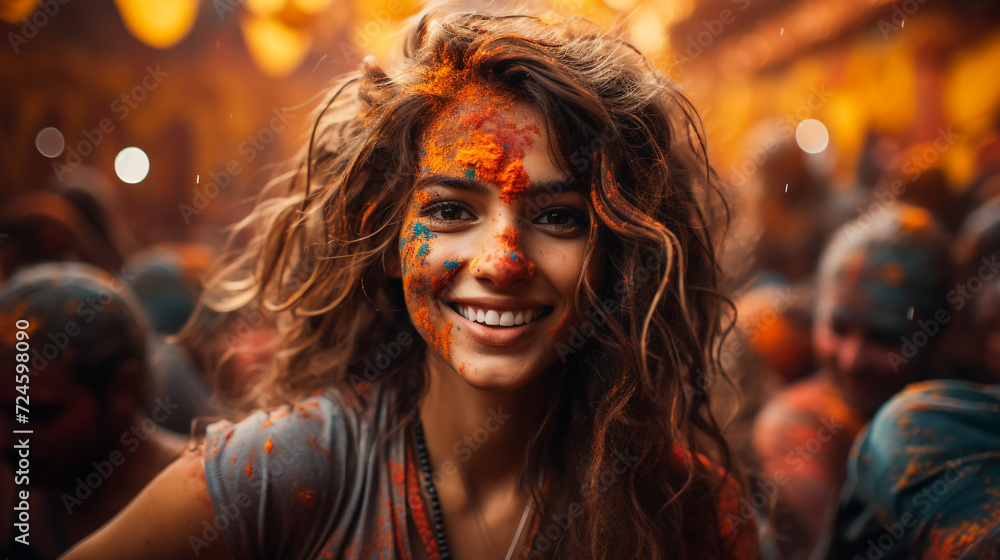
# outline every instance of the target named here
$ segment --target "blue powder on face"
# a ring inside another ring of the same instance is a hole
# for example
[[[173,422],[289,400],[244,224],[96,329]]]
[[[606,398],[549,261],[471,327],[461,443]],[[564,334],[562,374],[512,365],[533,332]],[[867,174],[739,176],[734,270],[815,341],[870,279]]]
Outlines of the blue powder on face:
[[[448,270],[452,270],[459,266],[459,262],[456,260],[446,260],[444,264],[444,267]]]
[[[426,239],[435,238],[438,236],[421,223],[417,222],[419,223],[414,224],[413,229],[415,236],[420,237]]]
[[[516,260],[518,257],[516,253],[511,253],[511,258],[512,260]]]
[[[504,150],[508,150],[509,149],[507,145],[505,144],[504,143],[503,148]]]
[[[430,252],[430,248],[428,244],[427,245],[426,243],[421,245],[421,246],[418,250],[417,256],[422,257],[426,255]]]
[[[470,179],[474,179],[475,177],[475,170],[473,169],[467,169],[465,172],[465,177]]]

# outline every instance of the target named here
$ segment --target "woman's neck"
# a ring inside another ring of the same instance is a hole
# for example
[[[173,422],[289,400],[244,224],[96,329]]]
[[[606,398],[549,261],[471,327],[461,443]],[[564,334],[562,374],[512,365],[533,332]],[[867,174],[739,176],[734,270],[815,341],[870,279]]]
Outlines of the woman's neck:
[[[432,471],[439,474],[434,479],[441,481],[454,477],[477,496],[483,497],[500,492],[507,492],[516,484],[528,442],[538,428],[554,398],[557,376],[553,371],[543,373],[521,388],[511,391],[488,391],[472,387],[446,362],[435,353],[428,351],[423,365],[428,386],[420,401],[420,417],[424,427]]]

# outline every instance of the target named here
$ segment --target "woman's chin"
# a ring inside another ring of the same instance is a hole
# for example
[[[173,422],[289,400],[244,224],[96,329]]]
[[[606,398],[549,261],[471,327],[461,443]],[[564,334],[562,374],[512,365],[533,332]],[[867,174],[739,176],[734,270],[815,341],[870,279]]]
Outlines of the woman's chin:
[[[473,388],[485,391],[499,391],[504,392],[517,390],[528,384],[541,373],[541,368],[526,365],[522,362],[508,359],[487,359],[477,358],[472,360],[452,360],[451,366],[462,379]]]

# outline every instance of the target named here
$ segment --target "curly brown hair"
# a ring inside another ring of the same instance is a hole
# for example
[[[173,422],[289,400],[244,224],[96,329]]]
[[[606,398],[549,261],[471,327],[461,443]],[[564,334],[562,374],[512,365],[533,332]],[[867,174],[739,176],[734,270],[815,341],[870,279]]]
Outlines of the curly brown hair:
[[[414,190],[420,137],[439,102],[450,93],[425,86],[445,67],[503,89],[544,114],[556,149],[587,196],[591,227],[583,270],[599,247],[606,273],[593,287],[581,272],[575,298],[581,309],[603,309],[601,323],[580,346],[562,354],[566,372],[544,422],[529,440],[522,478],[542,461],[559,473],[545,497],[535,496],[543,523],[563,512],[582,489],[595,488],[619,454],[637,457],[626,480],[584,494],[582,514],[537,554],[549,558],[650,559],[728,556],[717,503],[725,482],[744,478],[708,408],[710,384],[725,377],[719,362],[721,341],[733,324],[725,318],[732,305],[723,293],[717,243],[728,224],[729,210],[708,159],[702,126],[690,101],[629,43],[584,19],[446,12],[430,9],[419,15],[405,37],[401,61],[387,71],[369,56],[358,70],[339,81],[319,109],[309,144],[290,169],[268,183],[254,212],[239,224],[207,284],[203,305],[216,311],[234,311],[258,304],[276,319],[282,343],[273,368],[239,403],[245,407],[271,406],[332,385],[363,398],[361,368],[381,351],[379,344],[407,332],[414,340],[375,382],[394,385],[399,396],[397,418],[409,418],[426,383],[419,366],[426,346],[407,316],[401,281],[386,274],[385,257],[397,258],[403,217]]]

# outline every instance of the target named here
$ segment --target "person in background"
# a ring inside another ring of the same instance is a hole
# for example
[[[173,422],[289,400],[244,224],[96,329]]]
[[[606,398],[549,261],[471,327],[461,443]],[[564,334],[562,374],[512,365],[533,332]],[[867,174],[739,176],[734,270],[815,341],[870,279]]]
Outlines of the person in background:
[[[876,555],[884,559],[982,560],[1000,558],[1000,408],[1000,200],[992,200],[968,216],[962,224],[955,247],[956,275],[948,294],[946,312],[951,325],[944,335],[946,352],[953,367],[940,369],[938,379],[911,384],[880,408],[867,431],[857,439],[848,467],[849,475],[839,507],[828,557],[832,559]]]
[[[909,382],[927,378],[928,351],[935,341],[922,333],[920,325],[935,321],[935,312],[943,308],[950,267],[947,238],[928,211],[908,205],[895,205],[874,223],[859,220],[843,225],[826,248],[819,269],[813,342],[820,369],[814,376],[789,386],[766,405],[755,421],[753,443],[764,476],[774,484],[767,486],[775,506],[770,522],[785,560],[807,558],[823,542],[835,511],[836,497],[845,476],[847,457],[854,438],[880,405]]]
[[[160,244],[134,252],[125,263],[123,277],[127,279],[129,287],[143,306],[155,332],[151,335],[150,356],[154,395],[170,395],[179,407],[162,426],[179,433],[189,433],[194,419],[215,415],[218,411],[210,401],[210,385],[203,370],[188,347],[173,340],[170,335],[177,333],[193,313],[202,288],[201,280],[213,257],[212,251],[207,247],[198,245]]]
[[[0,416],[4,452],[0,478],[0,495],[7,505],[1,511],[5,541],[13,557],[55,558],[119,512],[150,480],[182,452],[185,439],[158,426],[177,410],[169,395],[153,400],[150,417],[141,411],[149,378],[148,321],[134,296],[111,275],[87,264],[62,262],[29,266],[8,280],[0,292],[0,359],[7,364],[15,364],[16,322],[28,321],[30,371],[0,385],[0,400],[10,413]],[[13,542],[15,491],[25,490],[25,486],[14,486],[17,457],[13,429],[31,429],[28,485],[30,512],[30,549]],[[15,423],[15,404],[26,405],[27,423]]]

